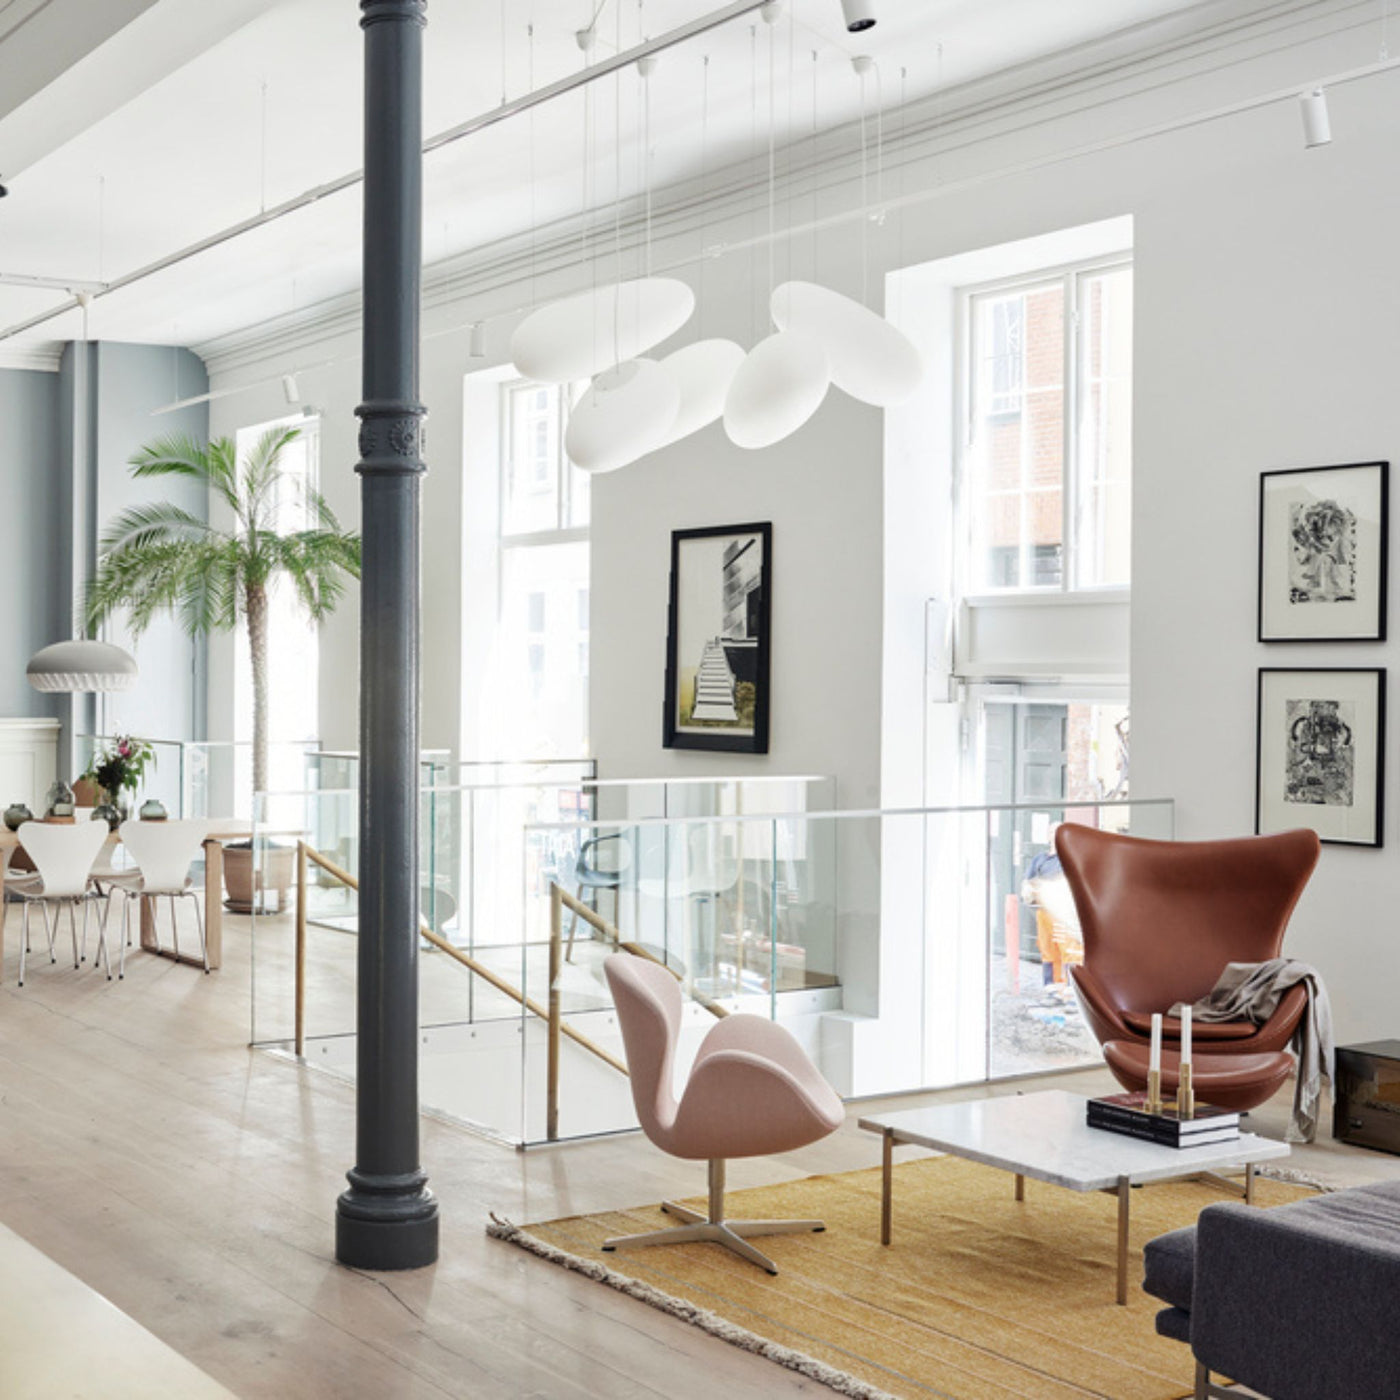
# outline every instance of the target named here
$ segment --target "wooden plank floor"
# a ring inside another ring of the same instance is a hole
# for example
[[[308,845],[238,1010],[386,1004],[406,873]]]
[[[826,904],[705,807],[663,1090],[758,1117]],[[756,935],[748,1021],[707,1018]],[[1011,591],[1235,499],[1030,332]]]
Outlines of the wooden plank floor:
[[[668,1159],[636,1135],[521,1154],[433,1120],[423,1124],[423,1158],[442,1208],[442,1259],[434,1269],[376,1277],[338,1268],[332,1260],[334,1202],[352,1157],[353,1099],[347,1086],[248,1048],[248,921],[228,918],[224,970],[211,976],[133,951],[125,983],[36,959],[25,988],[15,987],[17,949],[8,957],[0,1000],[0,1219],[245,1400],[395,1400],[399,1397],[548,1397],[552,1399],[726,1396],[736,1400],[818,1392],[820,1388],[628,1299],[485,1238],[490,1211],[521,1222],[699,1192],[700,1169]],[[733,1187],[876,1164],[875,1139],[856,1130],[848,1126],[825,1143],[787,1158],[733,1164]],[[1396,1173],[1391,1159],[1357,1153],[1357,1177]],[[1019,1086],[1067,1082],[1092,1093],[1104,1080],[1096,1074]]]

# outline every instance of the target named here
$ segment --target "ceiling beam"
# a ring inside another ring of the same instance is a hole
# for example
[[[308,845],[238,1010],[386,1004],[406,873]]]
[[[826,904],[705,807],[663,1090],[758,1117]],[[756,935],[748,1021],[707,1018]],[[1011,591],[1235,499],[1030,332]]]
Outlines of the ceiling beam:
[[[28,0],[33,14],[0,36],[0,178],[13,187],[23,172],[272,7],[278,0],[39,0]]]
[[[761,9],[768,0],[733,0],[723,7],[605,59],[424,140],[424,153],[435,151],[627,67]],[[362,183],[364,175],[362,168],[320,185],[108,282],[94,297],[102,297],[121,290],[327,198]],[[78,299],[73,299],[0,330],[0,342],[20,335],[78,308]]]

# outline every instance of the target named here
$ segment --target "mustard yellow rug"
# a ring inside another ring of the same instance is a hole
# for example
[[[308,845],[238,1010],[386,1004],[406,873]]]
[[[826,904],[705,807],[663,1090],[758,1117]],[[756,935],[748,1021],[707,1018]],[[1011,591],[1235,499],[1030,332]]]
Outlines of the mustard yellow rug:
[[[825,1176],[729,1194],[726,1212],[735,1218],[821,1217],[829,1228],[822,1234],[767,1237],[757,1242],[781,1270],[774,1278],[714,1244],[691,1244],[603,1255],[602,1240],[677,1223],[654,1206],[532,1225],[523,1229],[496,1220],[489,1232],[655,1305],[851,1396],[959,1400],[1174,1400],[1192,1393],[1193,1360],[1185,1345],[1157,1337],[1152,1323],[1159,1305],[1140,1291],[1142,1243],[1192,1221],[1205,1205],[1231,1197],[1207,1183],[1187,1182],[1148,1186],[1133,1192],[1130,1304],[1116,1305],[1116,1200],[1027,1181],[1025,1203],[1016,1203],[1010,1174],[943,1156],[895,1167],[893,1240],[889,1248],[879,1245],[880,1170]],[[1255,1197],[1263,1207],[1302,1197],[1306,1188],[1261,1179]]]

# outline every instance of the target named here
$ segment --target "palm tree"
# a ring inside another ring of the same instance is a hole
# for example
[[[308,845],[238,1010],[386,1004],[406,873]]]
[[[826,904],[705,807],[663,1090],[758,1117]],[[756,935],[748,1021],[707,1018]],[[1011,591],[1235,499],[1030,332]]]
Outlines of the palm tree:
[[[254,791],[267,791],[268,707],[268,614],[270,589],[280,578],[290,585],[306,614],[317,623],[332,614],[349,577],[360,577],[360,538],[343,531],[323,496],[306,486],[302,492],[309,528],[285,534],[278,531],[279,484],[286,480],[279,464],[281,453],[298,435],[297,429],[281,427],[265,432],[240,464],[234,442],[226,437],[204,445],[182,434],[157,440],[134,454],[129,463],[136,478],[185,477],[201,481],[233,517],[230,529],[219,528],[171,503],[155,503],[128,508],[113,520],[101,539],[97,570],[87,589],[86,618],[91,632],[122,608],[134,635],[140,635],[160,612],[175,614],[191,637],[232,629],[246,622],[254,691]]]

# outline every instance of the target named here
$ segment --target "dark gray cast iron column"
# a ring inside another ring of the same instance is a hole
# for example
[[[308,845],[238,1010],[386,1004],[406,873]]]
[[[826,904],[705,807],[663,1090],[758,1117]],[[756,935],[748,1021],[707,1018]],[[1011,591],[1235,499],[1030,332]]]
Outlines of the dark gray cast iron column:
[[[337,1208],[336,1256],[343,1264],[370,1269],[405,1269],[432,1263],[438,1254],[438,1213],[419,1160],[418,1077],[418,731],[420,640],[420,509],[422,405],[418,402],[422,176],[422,49],[427,0],[361,0],[365,47],[365,141],[363,320],[363,402],[359,408],[362,497],[360,853],[356,1163]]]

